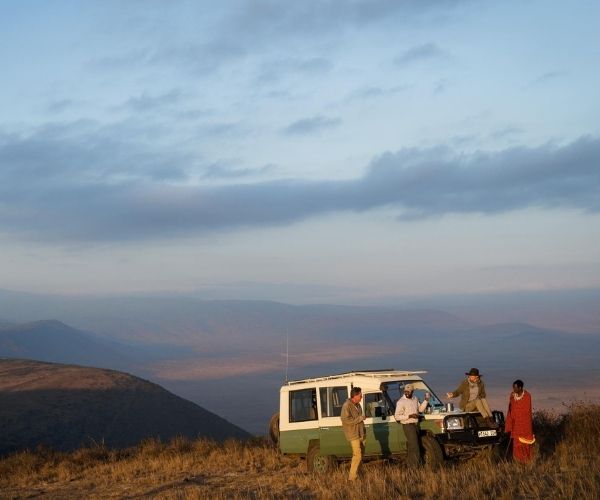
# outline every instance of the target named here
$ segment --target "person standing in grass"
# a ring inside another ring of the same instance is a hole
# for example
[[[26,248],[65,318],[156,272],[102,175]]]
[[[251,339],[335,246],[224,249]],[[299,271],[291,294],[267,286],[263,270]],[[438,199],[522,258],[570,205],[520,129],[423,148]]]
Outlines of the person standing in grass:
[[[470,412],[475,410],[479,411],[482,416],[492,423],[492,413],[486,399],[485,385],[482,379],[478,368],[471,368],[469,372],[466,372],[467,378],[461,382],[457,389],[446,394],[448,398],[454,398],[460,396],[459,406],[461,410]]]
[[[350,398],[345,401],[342,407],[340,416],[345,437],[350,442],[352,449],[352,460],[348,478],[351,482],[357,479],[358,470],[361,463],[364,450],[364,444],[366,435],[364,422],[365,418],[360,403],[362,396],[361,388],[357,387],[353,387],[350,394]]]
[[[397,421],[402,424],[403,431],[405,435],[407,446],[407,459],[408,465],[413,467],[421,465],[422,461],[421,456],[421,448],[419,428],[418,424],[419,420],[419,412],[423,412],[429,403],[429,397],[427,393],[423,402],[419,404],[418,398],[413,397],[414,388],[412,384],[406,384],[404,387],[404,394],[397,402],[394,416]]]
[[[535,438],[533,434],[532,401],[530,393],[524,389],[524,384],[522,380],[516,380],[513,384],[513,389],[509,397],[509,403],[507,415],[505,423],[505,432],[511,435],[513,451],[513,458],[522,463],[529,463],[533,457],[533,445]]]

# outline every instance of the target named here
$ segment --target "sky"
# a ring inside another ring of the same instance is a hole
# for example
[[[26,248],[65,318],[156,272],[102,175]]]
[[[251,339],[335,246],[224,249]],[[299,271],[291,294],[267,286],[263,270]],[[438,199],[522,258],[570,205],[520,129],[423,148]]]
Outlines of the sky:
[[[272,299],[339,302],[395,296],[600,288],[600,60],[599,3],[592,1],[323,0],[319,1],[66,1],[0,0],[0,111],[0,288],[40,293],[95,294],[229,289],[250,299],[254,290],[270,291]]]

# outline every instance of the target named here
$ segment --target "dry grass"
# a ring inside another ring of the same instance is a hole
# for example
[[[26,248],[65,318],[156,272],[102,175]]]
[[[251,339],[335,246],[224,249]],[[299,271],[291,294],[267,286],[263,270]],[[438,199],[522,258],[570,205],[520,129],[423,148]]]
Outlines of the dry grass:
[[[247,442],[232,441],[221,444],[205,440],[191,441],[177,438],[168,443],[149,440],[134,448],[120,451],[108,449],[101,444],[68,454],[45,449],[15,454],[0,461],[0,498],[23,498],[43,495],[48,498],[140,498],[194,499],[205,498],[313,498],[336,499],[393,498],[534,498],[600,498],[600,405],[574,404],[565,415],[540,412],[535,415],[535,423],[538,440],[536,459],[533,464],[526,466],[511,462],[494,463],[483,457],[465,463],[451,464],[438,471],[407,469],[402,462],[368,462],[363,468],[361,480],[353,485],[345,481],[349,464],[342,464],[339,469],[326,476],[316,476],[306,473],[304,460],[281,456],[261,439]]]

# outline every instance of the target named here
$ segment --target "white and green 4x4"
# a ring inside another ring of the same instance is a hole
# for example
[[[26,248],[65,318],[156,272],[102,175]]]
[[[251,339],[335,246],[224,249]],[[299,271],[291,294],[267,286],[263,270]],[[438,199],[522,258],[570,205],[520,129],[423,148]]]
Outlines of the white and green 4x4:
[[[447,458],[469,458],[484,450],[494,450],[505,438],[503,431],[504,414],[494,410],[492,423],[482,417],[477,412],[447,411],[445,406],[421,377],[424,371],[413,372],[392,370],[355,372],[286,382],[280,389],[280,410],[272,416],[269,426],[270,437],[283,454],[292,454],[306,457],[308,469],[312,471],[325,472],[341,460],[349,459],[352,454],[351,446],[344,437],[340,416],[342,405],[349,396],[352,387],[361,387],[363,396],[361,404],[366,418],[364,422],[366,428],[365,459],[402,457],[406,452],[406,441],[401,425],[394,420],[395,402],[402,396],[404,385],[411,383],[414,387],[414,396],[423,401],[426,392],[430,393],[429,406],[420,417],[420,428],[425,463],[434,466],[442,464]]]

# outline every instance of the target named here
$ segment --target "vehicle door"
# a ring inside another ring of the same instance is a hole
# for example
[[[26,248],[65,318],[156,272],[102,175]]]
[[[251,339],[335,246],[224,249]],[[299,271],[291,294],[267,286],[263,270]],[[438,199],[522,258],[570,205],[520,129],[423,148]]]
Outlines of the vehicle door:
[[[404,434],[402,430],[402,426],[395,421],[393,414],[389,405],[384,404],[383,396],[381,392],[368,392],[363,394],[363,406],[365,414],[366,439],[365,448],[365,455],[375,455],[388,456],[405,452],[406,447],[406,442]]]
[[[307,452],[309,442],[319,438],[319,427],[317,409],[317,389],[314,387],[310,387],[281,392],[280,415],[280,449],[286,453],[295,453],[302,454]]]
[[[340,418],[342,406],[349,396],[349,387],[345,385],[319,387],[319,415],[320,437],[320,446],[322,454],[339,456],[350,456],[352,453],[351,446],[345,437],[342,426],[341,418]]]

